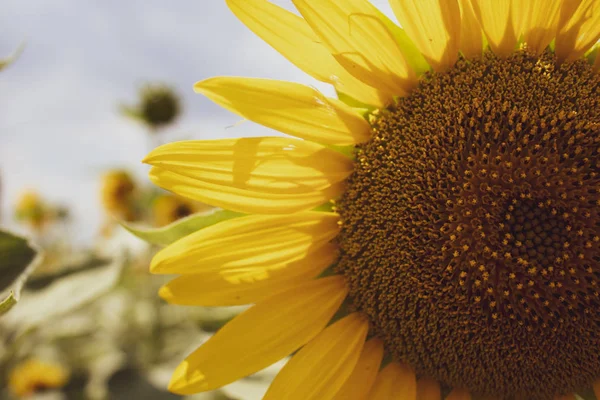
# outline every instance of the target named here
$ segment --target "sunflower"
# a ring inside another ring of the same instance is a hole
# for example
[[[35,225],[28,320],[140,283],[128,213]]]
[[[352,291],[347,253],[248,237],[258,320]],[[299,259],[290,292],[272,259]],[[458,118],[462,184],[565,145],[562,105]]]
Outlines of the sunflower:
[[[291,136],[179,142],[160,146],[147,156],[152,181],[160,186],[190,198],[245,214],[198,231],[159,251],[149,268],[156,274],[181,274],[159,292],[170,303],[203,306],[254,304],[186,358],[173,375],[169,390],[184,394],[214,389],[257,371],[294,352],[265,395],[266,400],[519,399],[575,399],[575,394],[600,389],[600,155],[600,60],[591,61],[600,35],[600,0],[389,0],[402,29],[365,0],[292,0],[301,17],[265,0],[226,0],[233,13],[255,33],[313,78],[333,85],[339,98],[326,97],[314,88],[290,82],[221,76],[196,83],[195,90],[240,116]]]
[[[161,195],[154,199],[152,206],[152,214],[155,225],[160,226],[164,226],[197,212],[208,209],[208,206],[204,206],[201,204],[179,196],[168,194]]]
[[[106,212],[115,217],[131,221],[135,219],[135,209],[134,200],[136,188],[136,184],[131,176],[128,172],[121,170],[111,170],[102,175],[101,188],[101,198],[102,204]]]
[[[8,381],[8,387],[13,394],[19,398],[25,398],[45,389],[50,389],[61,388],[68,382],[69,376],[69,372],[62,366],[58,364],[39,360],[40,359],[29,359],[16,366],[10,373]]]
[[[15,207],[15,215],[16,219],[27,223],[36,231],[41,231],[53,217],[47,205],[38,193],[34,191],[25,191],[19,198]]]
[[[139,102],[136,106],[121,105],[121,111],[127,116],[144,123],[151,129],[151,132],[157,132],[159,128],[167,126],[175,121],[181,113],[181,102],[177,93],[168,85],[154,83],[146,85],[139,90]]]

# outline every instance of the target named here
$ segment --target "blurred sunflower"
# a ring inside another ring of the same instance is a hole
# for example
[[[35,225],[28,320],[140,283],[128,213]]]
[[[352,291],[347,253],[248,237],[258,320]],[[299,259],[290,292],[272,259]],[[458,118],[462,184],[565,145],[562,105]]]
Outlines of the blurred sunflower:
[[[121,170],[112,170],[105,173],[102,178],[101,187],[101,196],[102,204],[106,212],[112,216],[129,221],[135,220],[136,216],[134,200],[136,188],[135,182],[128,172]]]
[[[441,399],[574,399],[574,393],[590,389],[600,377],[600,175],[600,65],[586,56],[600,37],[600,0],[389,0],[402,30],[366,0],[292,0],[301,17],[264,0],[226,0],[241,21],[310,76],[334,86],[340,99],[326,97],[313,88],[294,83],[261,79],[217,77],[197,83],[195,89],[236,114],[293,136],[180,142],[161,146],[147,156],[151,179],[160,186],[190,198],[250,215],[224,221],[185,237],[157,253],[150,268],[156,274],[182,274],[161,289],[161,295],[172,303],[211,306],[255,303],[190,355],[175,371],[169,389],[184,394],[214,389],[257,371],[296,351],[265,394],[267,400]],[[314,210],[331,199],[337,199],[331,212]],[[354,159],[343,155],[344,146],[354,146]]]
[[[163,84],[147,84],[139,90],[139,103],[134,106],[122,106],[121,110],[125,115],[142,122],[152,129],[153,132],[174,122],[181,113],[181,102],[179,97],[173,89]]]
[[[69,376],[69,372],[61,365],[36,359],[29,359],[16,366],[10,373],[8,382],[8,386],[11,392],[18,398],[25,398],[43,390],[61,388],[68,382]]]
[[[53,219],[53,214],[47,205],[38,193],[33,191],[25,191],[19,198],[15,207],[15,216],[17,220],[25,222],[35,231],[41,231],[45,227],[47,223]]]
[[[154,224],[158,226],[164,226],[207,208],[208,207],[180,196],[165,194],[166,195],[161,195],[154,199],[152,206],[152,212]]]

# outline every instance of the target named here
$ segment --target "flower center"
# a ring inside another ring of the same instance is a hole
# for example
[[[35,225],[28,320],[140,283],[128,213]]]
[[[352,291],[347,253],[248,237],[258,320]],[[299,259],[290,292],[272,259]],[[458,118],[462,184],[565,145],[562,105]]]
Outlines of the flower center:
[[[337,268],[349,281],[352,307],[369,315],[374,333],[382,338],[390,355],[413,366],[419,375],[433,376],[446,385],[464,387],[477,394],[494,396],[500,399],[544,399],[590,386],[600,375],[600,174],[600,78],[584,60],[558,66],[550,52],[540,58],[522,51],[505,60],[488,53],[479,61],[460,60],[449,72],[428,74],[418,88],[391,108],[379,111],[373,122],[373,138],[357,150],[355,171],[337,207],[343,222],[339,242],[342,254]]]
[[[178,219],[186,217],[192,214],[193,213],[191,209],[188,205],[184,204],[180,204],[182,205],[179,205],[174,209],[173,214],[175,220]]]

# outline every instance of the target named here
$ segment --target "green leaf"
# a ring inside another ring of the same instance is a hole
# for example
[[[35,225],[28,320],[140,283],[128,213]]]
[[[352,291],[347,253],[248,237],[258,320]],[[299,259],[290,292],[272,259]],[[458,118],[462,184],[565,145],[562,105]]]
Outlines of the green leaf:
[[[18,307],[4,317],[2,321],[7,327],[22,331],[26,331],[59,316],[64,315],[89,303],[110,290],[118,283],[122,273],[125,258],[118,257],[113,260],[106,260],[104,265],[74,273],[56,280],[39,290],[28,290],[26,295],[20,301]]]
[[[103,267],[110,263],[110,260],[98,257],[93,254],[86,254],[88,253],[78,254],[73,252],[60,264],[63,264],[59,270],[33,276],[28,279],[25,286],[25,289],[35,291],[42,290],[58,280],[62,279],[77,273]]]
[[[17,302],[17,301],[14,295],[13,291],[10,291],[8,297],[7,297],[3,300],[0,301],[0,316],[1,316],[10,310]]]
[[[3,59],[0,59],[0,71],[8,66],[14,62],[20,55],[24,49],[25,45],[23,42],[11,55]]]
[[[0,231],[0,292],[4,291],[11,287],[17,278],[25,271],[27,267],[35,258],[37,251],[29,244],[27,240],[4,231]]]
[[[238,217],[243,216],[244,214],[227,210],[218,209],[203,213],[197,213],[181,219],[161,228],[144,228],[138,227],[128,224],[122,223],[122,226],[137,237],[149,243],[161,246],[165,246],[170,244],[181,238],[199,230],[215,224],[219,222]]]
[[[38,255],[38,250],[24,238],[12,234],[4,231],[0,231],[0,315],[4,314],[16,304],[19,298],[20,292],[28,276],[33,270],[38,263],[33,261],[39,260]]]

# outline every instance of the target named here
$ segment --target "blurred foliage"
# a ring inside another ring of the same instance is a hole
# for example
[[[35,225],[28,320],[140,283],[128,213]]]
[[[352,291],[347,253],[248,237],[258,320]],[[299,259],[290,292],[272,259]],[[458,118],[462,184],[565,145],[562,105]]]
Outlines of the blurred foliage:
[[[13,216],[33,241],[0,231],[0,316],[0,359],[0,399],[78,399],[92,400],[121,399],[169,400],[180,397],[167,392],[168,383],[175,368],[187,355],[246,307],[210,308],[167,305],[158,295],[159,288],[167,282],[168,277],[150,275],[148,269],[151,258],[158,248],[205,227],[243,214],[217,209],[158,189],[146,181],[139,181],[127,169],[111,168],[101,175],[99,197],[107,221],[92,244],[76,246],[70,234],[70,209],[50,202],[36,191],[27,191],[15,202]],[[138,105],[123,108],[124,112],[147,125],[152,133],[174,122],[181,112],[181,104],[175,92],[164,85],[147,85],[141,91]],[[187,400],[230,400],[259,398],[281,364],[216,391],[189,396]],[[8,65],[8,61],[1,61],[0,69]],[[150,142],[159,136],[148,135]]]
[[[160,190],[139,182],[127,170],[111,169],[101,176],[100,201],[111,224],[111,229],[103,231],[91,248],[73,248],[64,230],[55,229],[63,220],[51,216],[56,208],[35,192],[27,192],[15,206],[15,216],[43,246],[45,257],[36,259],[37,267],[23,286],[20,303],[0,320],[0,389],[0,399],[36,398],[40,390],[56,399],[171,399],[179,397],[167,392],[168,381],[177,364],[193,349],[246,307],[237,307],[221,309],[167,305],[158,295],[158,289],[167,282],[167,277],[153,276],[148,273],[149,261],[159,245],[164,245],[202,228],[242,214],[216,209]],[[189,397],[195,400],[224,400],[239,399],[237,395],[228,395],[229,387],[224,389]],[[46,367],[47,377],[53,378],[52,366],[65,369],[65,381],[45,382],[39,375]],[[36,255],[22,246],[19,252],[11,247],[13,256],[2,259],[28,261]],[[261,389],[271,379],[271,375],[252,379],[252,390]],[[0,282],[12,282],[18,275],[12,267],[0,276]],[[9,237],[23,246],[27,242],[24,238]],[[150,241],[142,242],[133,233]],[[5,247],[0,240],[0,255]]]
[[[153,232],[157,228],[168,226],[182,219],[201,213],[208,213],[213,209],[211,206],[163,191],[151,185],[144,186],[135,180],[132,174],[125,170],[117,169],[107,171],[102,175],[100,192],[103,207],[108,217],[107,221],[102,229],[102,235],[109,238],[120,223],[133,233],[146,231]],[[200,228],[190,226],[184,230],[187,234]],[[155,242],[150,239],[150,243],[161,244],[161,241]],[[158,232],[155,236],[161,236]]]
[[[4,231],[0,231],[0,316],[6,313],[17,303],[22,288],[28,275],[32,272],[36,265],[34,261],[39,251],[25,239]]]
[[[69,218],[69,211],[63,206],[57,205],[49,203],[41,197],[39,193],[30,190],[22,193],[15,207],[15,218],[19,221],[25,224],[34,232],[40,233],[46,229],[48,225],[58,221],[63,221]]]

